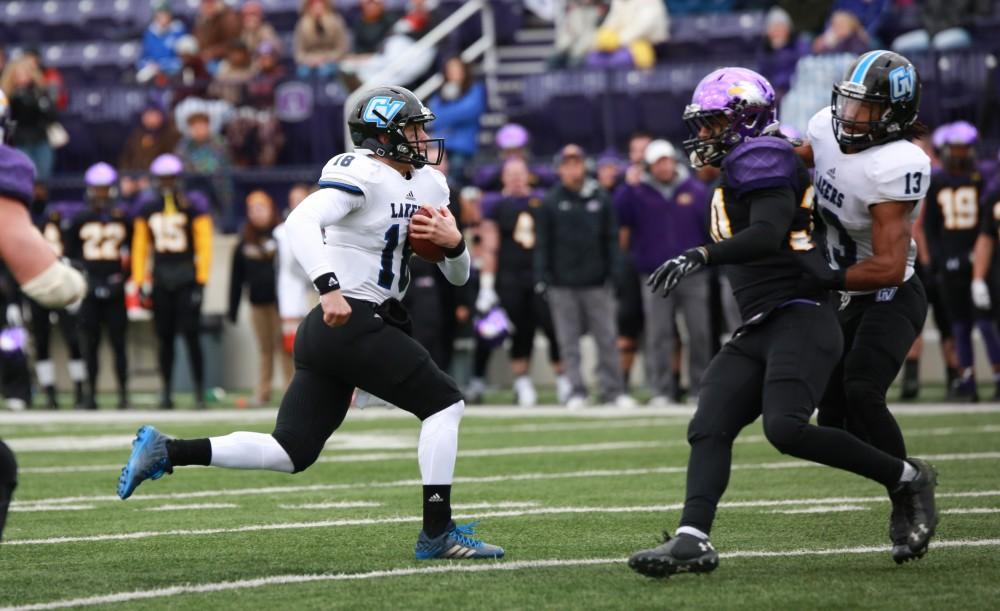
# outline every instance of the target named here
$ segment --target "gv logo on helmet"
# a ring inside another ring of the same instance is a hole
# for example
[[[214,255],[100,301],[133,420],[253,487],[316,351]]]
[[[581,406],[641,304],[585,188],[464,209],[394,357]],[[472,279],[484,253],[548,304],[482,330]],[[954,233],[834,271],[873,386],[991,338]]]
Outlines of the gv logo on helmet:
[[[890,98],[892,102],[895,102],[913,99],[915,83],[915,68],[911,65],[905,65],[896,68],[889,72],[890,90]]]
[[[405,101],[395,100],[388,96],[377,96],[371,98],[366,105],[362,117],[365,122],[374,124],[380,128],[385,128],[394,117],[405,105]]]

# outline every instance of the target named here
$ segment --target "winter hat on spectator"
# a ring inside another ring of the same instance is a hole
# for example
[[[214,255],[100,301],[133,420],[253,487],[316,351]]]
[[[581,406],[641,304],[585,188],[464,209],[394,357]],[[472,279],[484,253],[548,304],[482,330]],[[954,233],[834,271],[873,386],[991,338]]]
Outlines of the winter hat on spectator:
[[[608,165],[613,165],[620,169],[623,167],[623,158],[614,151],[606,151],[599,156],[596,161],[596,166],[599,168]]]
[[[586,155],[583,149],[577,144],[570,143],[564,146],[555,157],[555,163],[558,165],[570,159],[579,159],[586,162]]]
[[[495,137],[495,142],[498,148],[503,150],[512,149],[523,148],[527,147],[530,138],[526,129],[521,125],[514,123],[508,123],[498,130]]]
[[[668,141],[660,139],[650,142],[647,146],[644,153],[644,160],[647,165],[652,165],[664,157],[668,157],[677,160],[676,148]]]
[[[279,55],[279,51],[276,44],[270,40],[263,40],[258,46],[255,53],[259,56],[270,55],[275,57]]]
[[[782,24],[787,25],[790,29],[792,26],[792,20],[788,12],[779,6],[773,6],[768,12],[765,19],[765,29],[773,25]]]
[[[151,6],[153,13],[162,12],[173,14],[170,0],[155,0]]]

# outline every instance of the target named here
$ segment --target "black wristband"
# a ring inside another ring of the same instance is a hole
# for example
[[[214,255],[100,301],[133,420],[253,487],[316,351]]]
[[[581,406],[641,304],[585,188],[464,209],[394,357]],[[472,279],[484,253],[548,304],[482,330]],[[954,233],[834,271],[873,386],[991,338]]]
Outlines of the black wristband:
[[[454,248],[448,249],[444,249],[444,253],[447,258],[453,259],[458,257],[464,253],[466,249],[466,244],[463,237]]]
[[[340,289],[340,285],[339,281],[333,272],[323,274],[315,279],[313,283],[320,295]]]

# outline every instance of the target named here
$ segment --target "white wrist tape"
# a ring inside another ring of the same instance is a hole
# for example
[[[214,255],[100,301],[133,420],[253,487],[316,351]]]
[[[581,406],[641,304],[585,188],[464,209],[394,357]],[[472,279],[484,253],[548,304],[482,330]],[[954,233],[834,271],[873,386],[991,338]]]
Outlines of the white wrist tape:
[[[86,294],[87,284],[81,273],[67,264],[56,261],[39,275],[20,286],[24,294],[44,307],[54,309],[63,308],[82,299]]]

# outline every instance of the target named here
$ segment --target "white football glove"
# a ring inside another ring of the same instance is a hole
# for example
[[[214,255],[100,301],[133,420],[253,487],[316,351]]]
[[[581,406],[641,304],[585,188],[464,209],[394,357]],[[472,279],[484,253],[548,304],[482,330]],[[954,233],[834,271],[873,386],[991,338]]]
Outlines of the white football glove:
[[[72,304],[78,304],[86,294],[87,284],[82,274],[71,266],[61,261],[56,261],[39,275],[21,285],[22,292],[45,308],[52,309],[66,308]]]
[[[972,300],[976,308],[983,310],[989,310],[991,307],[991,299],[988,285],[982,279],[976,279],[972,281],[971,288],[971,292]]]

